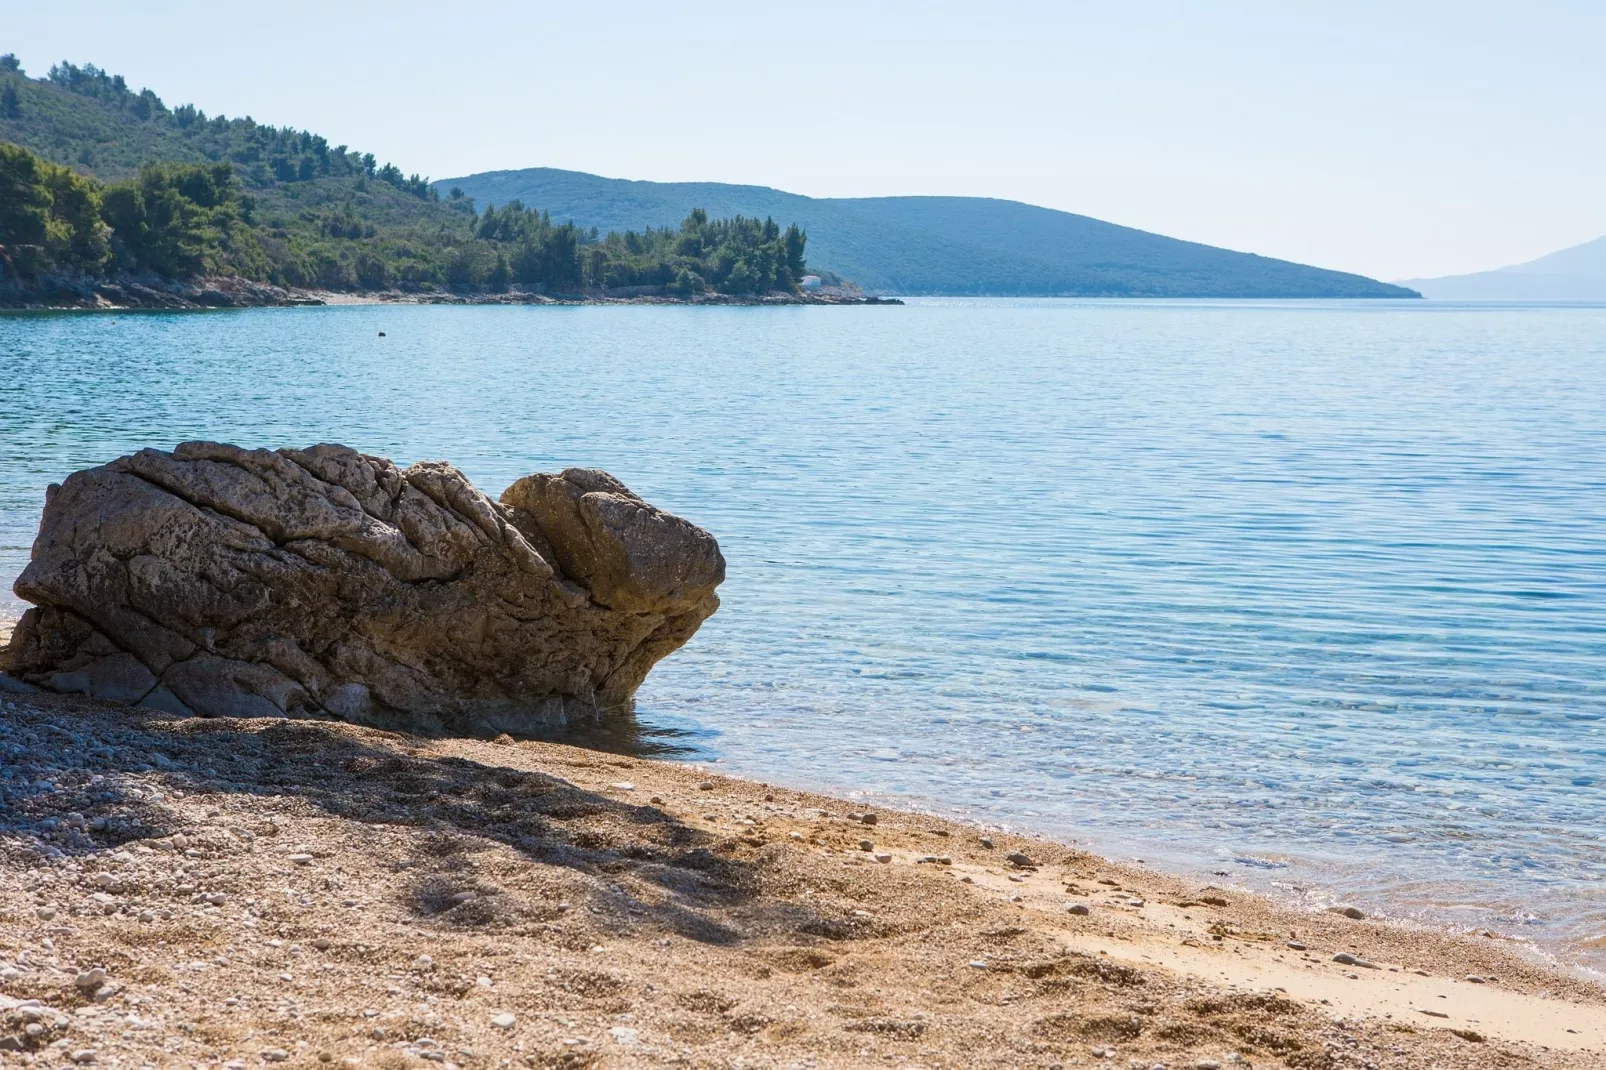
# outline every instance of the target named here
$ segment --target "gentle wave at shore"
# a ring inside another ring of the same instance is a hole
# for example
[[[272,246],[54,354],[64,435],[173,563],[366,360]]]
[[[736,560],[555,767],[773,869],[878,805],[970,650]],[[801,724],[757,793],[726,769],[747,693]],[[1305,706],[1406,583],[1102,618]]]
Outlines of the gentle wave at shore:
[[[641,494],[715,531],[731,564],[722,611],[643,688],[637,740],[750,775],[863,795],[1053,834],[1311,900],[1354,897],[1388,913],[1525,936],[1575,954],[1606,933],[1602,831],[1606,826],[1606,476],[1606,309],[1381,304],[1030,302],[927,302],[902,309],[336,308],[183,315],[39,315],[0,317],[0,580],[21,570],[48,481],[133,449],[202,437],[273,446],[337,440],[404,461],[443,456],[495,494],[518,474],[576,464],[609,468]]]

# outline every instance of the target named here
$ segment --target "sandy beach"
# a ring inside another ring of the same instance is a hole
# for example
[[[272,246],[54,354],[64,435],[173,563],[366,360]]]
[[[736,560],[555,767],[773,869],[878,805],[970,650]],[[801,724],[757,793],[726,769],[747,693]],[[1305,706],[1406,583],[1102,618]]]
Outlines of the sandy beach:
[[[64,696],[1,694],[0,1065],[205,1066],[745,1066],[1590,1067],[1606,1062],[1606,991],[1535,962],[1495,939],[1451,936],[1338,915],[1296,912],[1244,893],[1116,864],[1061,845],[719,776],[691,767],[544,743],[415,738],[330,722],[180,718]]]

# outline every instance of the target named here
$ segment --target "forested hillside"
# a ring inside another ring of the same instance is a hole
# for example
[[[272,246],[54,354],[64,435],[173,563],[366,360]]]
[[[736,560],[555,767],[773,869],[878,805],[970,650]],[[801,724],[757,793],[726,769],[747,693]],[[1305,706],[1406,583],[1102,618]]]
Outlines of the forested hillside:
[[[666,224],[603,236],[514,201],[481,213],[461,192],[440,193],[420,176],[312,133],[208,114],[191,105],[170,107],[148,88],[136,92],[122,79],[90,65],[57,64],[42,78],[29,78],[12,55],[0,56],[0,281],[135,273],[167,278],[211,275],[327,290],[447,289],[465,293],[523,288],[566,295],[630,287],[687,296],[709,291],[735,295],[794,291],[805,269],[803,231],[758,218],[716,219],[690,209]]]
[[[581,225],[610,229],[665,225],[696,204],[715,214],[771,215],[796,221],[808,231],[812,266],[845,275],[870,290],[907,294],[1186,297],[1414,297],[1413,291],[1359,276],[1169,238],[1087,217],[1005,200],[957,197],[816,199],[764,187],[706,183],[659,183],[610,179],[577,172],[534,168],[481,174],[445,181],[485,204],[516,198],[540,203]]]

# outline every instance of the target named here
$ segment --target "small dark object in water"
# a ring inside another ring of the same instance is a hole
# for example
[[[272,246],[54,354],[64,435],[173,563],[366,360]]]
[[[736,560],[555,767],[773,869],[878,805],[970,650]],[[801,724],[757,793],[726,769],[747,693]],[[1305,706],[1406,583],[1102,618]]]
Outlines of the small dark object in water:
[[[378,337],[386,337],[386,332],[382,331],[378,331]]]

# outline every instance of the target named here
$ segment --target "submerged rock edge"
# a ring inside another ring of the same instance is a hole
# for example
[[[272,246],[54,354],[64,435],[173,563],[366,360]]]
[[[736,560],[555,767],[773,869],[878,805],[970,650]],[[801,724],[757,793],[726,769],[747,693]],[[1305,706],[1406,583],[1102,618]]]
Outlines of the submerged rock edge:
[[[141,705],[178,715],[327,717],[385,727],[464,734],[532,730],[626,708],[653,665],[686,642],[716,608],[726,565],[712,534],[646,502],[605,471],[582,469],[523,477],[494,501],[446,462],[421,462],[406,468],[341,445],[254,451],[214,442],[187,442],[168,452],[148,449],[72,475],[49,491],[32,557],[13,589],[31,605],[0,654],[0,673],[46,689]]]

